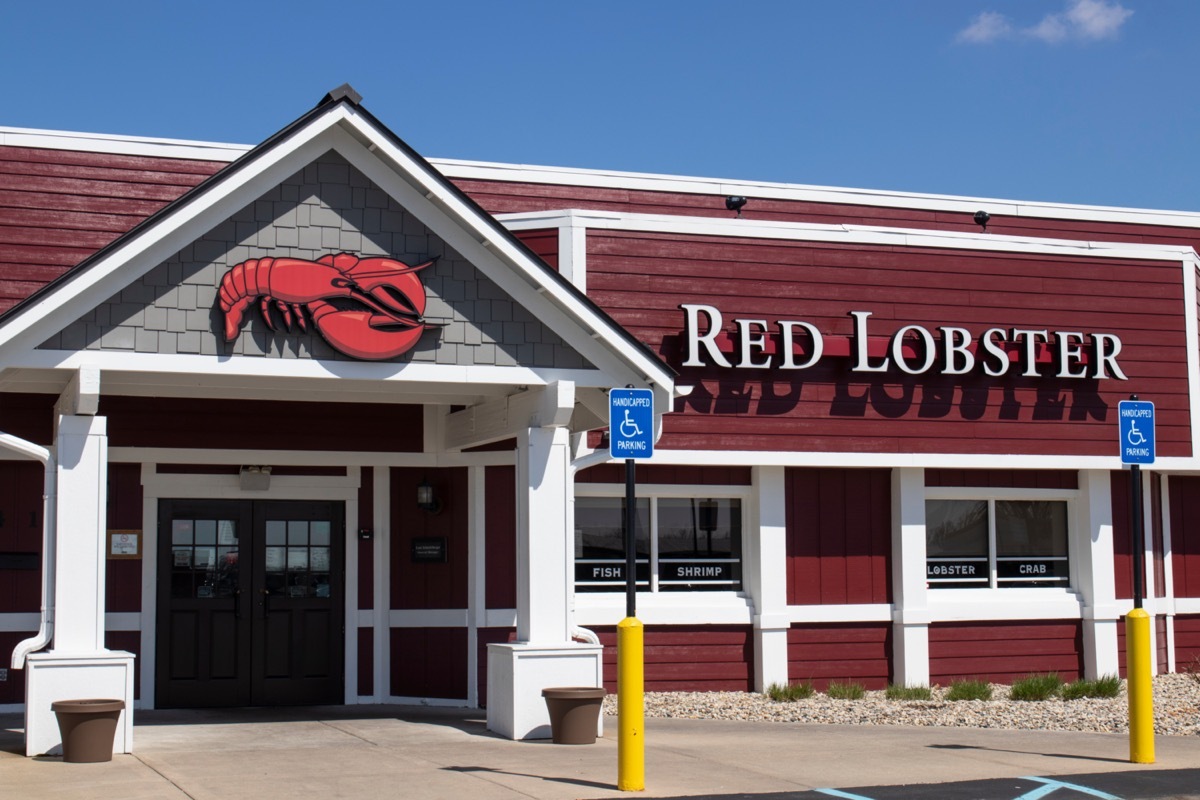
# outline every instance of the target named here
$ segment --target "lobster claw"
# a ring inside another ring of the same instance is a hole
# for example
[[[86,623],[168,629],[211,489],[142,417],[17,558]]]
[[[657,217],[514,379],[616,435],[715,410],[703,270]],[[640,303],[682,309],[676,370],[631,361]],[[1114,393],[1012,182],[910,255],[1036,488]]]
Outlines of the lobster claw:
[[[386,312],[400,316],[414,318],[419,324],[425,311],[426,297],[424,289],[416,273],[434,264],[436,257],[420,264],[410,266],[392,259],[381,257],[370,257],[359,260],[343,273],[358,290],[368,295]],[[332,265],[339,266],[335,257]]]

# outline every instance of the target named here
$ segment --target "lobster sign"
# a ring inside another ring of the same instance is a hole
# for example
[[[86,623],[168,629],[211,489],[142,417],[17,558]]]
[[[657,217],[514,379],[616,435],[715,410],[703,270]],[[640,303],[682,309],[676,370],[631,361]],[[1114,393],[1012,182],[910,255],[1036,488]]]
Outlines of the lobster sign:
[[[434,263],[434,259],[414,266],[386,257],[361,258],[347,253],[325,255],[317,261],[292,258],[249,259],[232,267],[220,280],[218,303],[224,315],[224,340],[235,341],[251,304],[257,300],[261,316],[271,330],[277,330],[276,315],[290,332],[294,326],[307,333],[310,323],[331,346],[343,354],[363,360],[387,360],[411,350],[426,329],[436,327],[423,321],[427,295],[417,273]]]

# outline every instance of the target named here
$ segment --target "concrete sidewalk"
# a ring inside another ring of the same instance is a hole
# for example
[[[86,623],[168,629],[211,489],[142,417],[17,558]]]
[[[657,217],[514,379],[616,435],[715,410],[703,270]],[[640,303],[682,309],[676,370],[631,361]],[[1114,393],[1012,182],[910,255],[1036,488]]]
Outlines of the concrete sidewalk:
[[[480,711],[386,706],[137,712],[134,753],[103,764],[63,764],[59,758],[24,758],[20,715],[0,716],[0,798],[183,798],[223,800],[282,798],[451,798],[455,800],[598,798],[639,796],[616,791],[617,753],[615,719],[606,719],[606,736],[591,746],[560,746],[547,742],[510,742],[487,733]],[[647,797],[797,792],[817,788],[842,788],[1138,770],[1200,769],[1200,737],[1157,737],[1157,764],[1130,765],[1126,735],[940,728],[847,726],[649,719],[647,727]]]

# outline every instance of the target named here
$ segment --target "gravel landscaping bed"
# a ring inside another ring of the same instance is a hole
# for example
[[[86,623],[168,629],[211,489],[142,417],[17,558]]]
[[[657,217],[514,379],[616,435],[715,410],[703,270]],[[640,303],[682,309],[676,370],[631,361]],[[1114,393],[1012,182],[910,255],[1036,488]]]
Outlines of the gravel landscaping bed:
[[[944,688],[934,687],[932,701],[903,701],[886,699],[882,691],[870,691],[860,700],[836,700],[819,693],[808,699],[791,702],[776,702],[761,694],[741,692],[647,692],[645,698],[646,717],[875,725],[906,725],[1124,733],[1128,731],[1128,702],[1123,686],[1121,696],[1108,699],[1051,700],[1032,702],[1008,701],[1009,686],[993,685],[993,701],[946,701]],[[1155,733],[1162,735],[1200,735],[1200,683],[1184,673],[1154,677]],[[617,715],[616,695],[609,695],[604,702],[605,714]]]

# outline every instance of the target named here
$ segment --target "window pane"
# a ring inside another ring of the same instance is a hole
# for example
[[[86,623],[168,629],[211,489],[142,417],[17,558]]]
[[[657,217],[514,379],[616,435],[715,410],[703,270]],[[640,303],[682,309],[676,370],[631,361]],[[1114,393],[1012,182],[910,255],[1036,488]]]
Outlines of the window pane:
[[[688,498],[661,498],[658,502],[659,587],[663,591],[740,590],[741,528],[741,504],[739,499]]]
[[[926,500],[927,557],[927,582],[931,588],[987,588],[990,584],[988,561],[988,505],[986,501],[964,500]]]
[[[575,506],[575,566],[576,590],[581,592],[620,591],[625,585],[624,518],[624,498],[577,498]],[[635,543],[637,558],[636,579],[640,589],[649,589],[649,499],[637,498],[636,503],[636,520]]]
[[[286,522],[278,520],[268,520],[266,523],[266,544],[271,546],[284,545],[287,543],[286,536]]]
[[[216,520],[203,519],[195,521],[195,540],[196,544],[205,545],[215,545],[217,542],[217,525]]]
[[[292,520],[287,522],[287,543],[290,545],[308,545],[308,522],[303,520]]]
[[[927,500],[926,505],[927,557],[982,557],[986,559],[988,554],[988,510],[986,501],[960,500]]]
[[[997,501],[996,505],[997,555],[998,584],[1002,586],[1063,586],[1069,583],[1069,573],[1067,527],[1067,503],[1062,501]]]
[[[172,520],[172,543],[178,545],[189,545],[193,543],[193,520]]]

